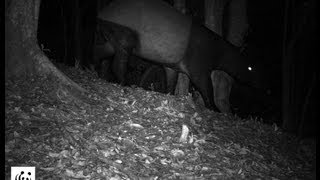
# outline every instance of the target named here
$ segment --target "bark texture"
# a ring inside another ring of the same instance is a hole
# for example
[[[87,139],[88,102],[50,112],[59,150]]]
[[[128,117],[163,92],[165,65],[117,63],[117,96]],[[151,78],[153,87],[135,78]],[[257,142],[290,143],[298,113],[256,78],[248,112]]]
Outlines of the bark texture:
[[[248,23],[247,14],[247,0],[231,0],[228,7],[228,15],[225,23],[227,24],[227,29],[226,27],[227,32],[225,32],[225,36],[228,41],[234,45],[238,47],[240,47],[243,45],[244,41],[245,34],[247,33],[249,27]]]
[[[223,14],[225,5],[226,4],[228,0],[205,0],[205,25],[211,30],[215,32],[220,35],[222,35]]]
[[[27,77],[31,75],[51,75],[55,76],[63,83],[67,85],[71,85],[79,90],[84,91],[83,89],[60,72],[49,60],[41,50],[38,45],[37,40],[38,17],[39,17],[40,0],[21,1],[19,0],[7,0],[5,4],[5,72],[5,76],[6,80],[12,77]]]
[[[36,44],[36,33],[38,18],[39,17],[34,15],[38,13],[39,9],[40,1],[26,1],[12,0],[6,2],[5,25],[5,74],[6,78],[8,77],[15,76],[26,75],[34,71],[34,65],[32,59],[39,49],[35,48]]]

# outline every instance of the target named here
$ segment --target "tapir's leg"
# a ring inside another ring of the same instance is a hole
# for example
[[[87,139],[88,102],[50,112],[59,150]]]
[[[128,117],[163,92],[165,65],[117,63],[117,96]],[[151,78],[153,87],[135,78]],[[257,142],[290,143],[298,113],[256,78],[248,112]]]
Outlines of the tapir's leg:
[[[113,69],[113,73],[115,74],[117,79],[120,83],[122,85],[126,84],[125,83],[125,77],[127,70],[127,63],[129,59],[129,54],[123,50],[117,50],[114,57],[112,69]]]
[[[120,83],[123,84],[125,83],[125,75],[127,71],[127,63],[132,52],[138,45],[138,37],[136,33],[134,31],[127,27],[107,21],[100,20],[98,21],[99,23],[100,31],[102,31],[103,36],[107,42],[111,44],[115,52],[113,63],[113,71]]]
[[[215,104],[220,111],[220,112],[225,113],[231,113],[231,110],[229,100],[233,79],[226,73],[225,72],[216,70],[217,71],[212,71],[211,75],[212,85],[213,85],[214,99]]]
[[[177,80],[177,72],[174,70],[170,68],[166,67],[163,69],[165,69],[166,75],[166,83],[167,93],[175,94],[174,93],[175,89]]]
[[[120,82],[120,84],[124,85],[125,83],[125,77],[127,70],[127,65],[129,58],[131,55],[133,50],[137,45],[137,40],[130,36],[132,35],[130,34],[126,33],[128,34],[123,34],[128,36],[124,36],[120,39],[118,41],[119,44],[116,44],[116,49],[113,62],[113,71],[117,78]]]
[[[199,74],[191,74],[190,77],[191,81],[196,87],[200,92],[201,94],[206,107],[210,109],[212,109],[216,110],[213,99],[214,99],[213,94],[213,89],[210,77],[210,74],[205,72],[199,72]]]
[[[103,77],[104,79],[107,78],[103,75],[107,74],[109,66],[109,64],[111,64],[112,60],[111,62],[112,57],[115,53],[113,48],[111,44],[109,43],[99,44],[94,45],[93,52],[93,58],[91,64],[92,70],[96,71],[98,73],[99,77]],[[111,61],[109,62],[106,61]],[[105,66],[106,65],[108,66]]]

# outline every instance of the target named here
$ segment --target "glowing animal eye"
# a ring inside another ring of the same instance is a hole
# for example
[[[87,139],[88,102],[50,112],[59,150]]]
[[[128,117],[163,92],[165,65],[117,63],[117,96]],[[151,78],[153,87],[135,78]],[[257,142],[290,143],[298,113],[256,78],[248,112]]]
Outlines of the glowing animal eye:
[[[249,65],[248,70],[251,71],[252,71],[252,69]]]

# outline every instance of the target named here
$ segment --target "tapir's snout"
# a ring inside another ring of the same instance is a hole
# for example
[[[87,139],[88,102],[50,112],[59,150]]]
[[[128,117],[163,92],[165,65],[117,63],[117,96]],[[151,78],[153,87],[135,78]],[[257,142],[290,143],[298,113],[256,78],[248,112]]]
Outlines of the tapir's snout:
[[[268,80],[265,77],[264,79],[265,75],[263,73],[263,69],[259,68],[259,65],[258,65],[251,69],[250,74],[250,78],[249,76],[248,81],[246,81],[249,87],[251,87],[262,93],[266,95],[270,95],[272,93],[270,89],[267,85]]]

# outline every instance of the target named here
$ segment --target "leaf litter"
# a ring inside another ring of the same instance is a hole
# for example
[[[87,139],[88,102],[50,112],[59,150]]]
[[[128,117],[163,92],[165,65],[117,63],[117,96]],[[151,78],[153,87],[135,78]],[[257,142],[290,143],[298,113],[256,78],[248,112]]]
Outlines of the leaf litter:
[[[316,156],[316,140],[303,140],[283,132],[279,127],[267,125],[256,119],[241,119],[236,116],[213,112],[193,103],[192,96],[180,97],[149,91],[136,87],[125,87],[107,82],[96,77],[94,73],[74,68],[61,67],[62,71],[88,91],[79,95],[74,95],[71,91],[67,91],[51,79],[42,77],[32,77],[26,80],[18,79],[5,81],[5,167],[6,177],[10,177],[10,166],[36,166],[36,179],[81,179],[142,180],[175,179],[193,180],[212,179],[309,179],[315,178],[310,172],[315,172]]]

